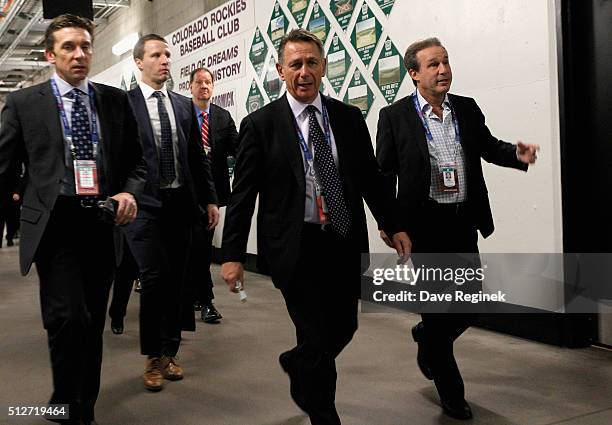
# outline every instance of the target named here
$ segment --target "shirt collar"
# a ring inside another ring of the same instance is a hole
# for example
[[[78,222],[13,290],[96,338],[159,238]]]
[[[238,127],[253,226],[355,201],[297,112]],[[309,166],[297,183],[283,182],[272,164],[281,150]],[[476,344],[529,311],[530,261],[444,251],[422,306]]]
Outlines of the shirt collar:
[[[309,105],[315,106],[320,113],[322,110],[322,100],[321,95],[322,94],[318,93],[316,98],[309,104],[301,102],[297,100],[287,91],[287,96],[288,102],[293,114],[296,119],[302,114]]]
[[[55,81],[58,87],[59,93],[60,91],[60,96],[64,96],[75,88],[79,89],[81,91],[87,95],[89,95],[89,89],[88,80],[86,77],[77,87],[73,86],[64,80],[55,72],[52,77]]]
[[[165,84],[164,85],[161,89],[157,90],[153,88],[147,84],[141,81],[139,84],[139,86],[142,92],[145,99],[149,99],[155,91],[160,91],[166,97],[168,97],[168,92],[167,88]]]
[[[210,114],[210,103],[206,109],[201,109],[197,104],[193,103],[198,117],[200,116],[202,112],[207,112],[205,113]]]
[[[425,116],[432,112],[432,107],[422,95],[418,89],[416,89],[417,97],[418,95],[418,100],[421,110]],[[451,106],[450,100],[448,94],[446,94],[442,104],[443,106],[444,111],[450,110],[450,104]]]

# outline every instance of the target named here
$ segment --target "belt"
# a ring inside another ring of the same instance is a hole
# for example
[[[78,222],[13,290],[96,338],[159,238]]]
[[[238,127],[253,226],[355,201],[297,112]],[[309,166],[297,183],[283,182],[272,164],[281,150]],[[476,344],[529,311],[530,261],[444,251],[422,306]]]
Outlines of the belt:
[[[426,208],[431,211],[449,214],[455,214],[457,215],[467,210],[468,204],[467,202],[455,203],[440,203],[434,200],[429,199],[425,204]]]
[[[309,231],[318,232],[322,232],[329,233],[333,232],[333,231],[330,224],[322,225],[318,223],[316,223],[304,222],[304,229]]]
[[[88,196],[84,197],[80,196],[73,196],[59,195],[56,202],[60,201],[58,202],[65,204],[65,205],[78,206],[82,208],[93,208],[98,207],[100,202],[102,202],[99,197],[95,196]]]

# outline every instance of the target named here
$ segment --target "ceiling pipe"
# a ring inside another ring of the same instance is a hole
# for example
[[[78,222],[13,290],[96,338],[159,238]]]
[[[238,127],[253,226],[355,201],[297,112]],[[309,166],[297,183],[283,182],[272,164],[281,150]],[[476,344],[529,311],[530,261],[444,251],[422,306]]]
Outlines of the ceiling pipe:
[[[11,6],[6,16],[0,23],[0,40],[2,38],[17,14],[20,10],[26,1],[27,0],[16,0]]]
[[[22,30],[16,37],[8,48],[4,52],[0,58],[0,68],[13,52],[17,46],[18,46],[22,39],[26,37],[33,25],[38,22],[42,18],[43,14],[43,10],[42,5],[34,16],[26,25]]]

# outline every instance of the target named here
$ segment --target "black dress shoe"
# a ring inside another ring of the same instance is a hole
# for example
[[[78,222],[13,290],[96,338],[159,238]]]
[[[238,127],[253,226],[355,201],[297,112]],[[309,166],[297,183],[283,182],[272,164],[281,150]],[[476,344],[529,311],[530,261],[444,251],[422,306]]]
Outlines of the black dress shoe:
[[[7,239],[7,247],[15,246],[14,245],[13,239]]]
[[[222,319],[222,315],[218,312],[212,303],[206,304],[201,307],[201,320],[207,323],[218,323]]]
[[[290,352],[283,352],[279,357],[279,362],[284,372],[288,374],[290,379],[290,394],[293,400],[298,407],[308,415],[308,407],[305,396],[302,393],[302,389],[296,373],[291,361]]]
[[[461,420],[468,420],[473,418],[473,414],[469,405],[465,400],[451,401],[446,400],[442,400],[441,403],[443,411],[445,414],[453,418]]]
[[[201,311],[202,309],[202,305],[199,301],[195,301],[194,304],[194,311]]]
[[[429,362],[426,344],[424,340],[424,327],[422,322],[420,322],[412,328],[412,334],[414,341],[418,343],[417,363],[420,370],[425,377],[429,380],[433,380],[433,374],[430,367]]]
[[[111,321],[111,329],[113,333],[119,335],[119,334],[123,334],[124,330],[124,325],[122,320],[120,321]]]

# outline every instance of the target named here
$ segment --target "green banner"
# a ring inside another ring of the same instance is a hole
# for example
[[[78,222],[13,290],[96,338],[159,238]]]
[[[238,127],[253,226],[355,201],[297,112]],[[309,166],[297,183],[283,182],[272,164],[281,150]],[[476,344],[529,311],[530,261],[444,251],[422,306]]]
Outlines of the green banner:
[[[134,72],[133,71],[131,78],[130,85],[129,89],[131,90],[137,87],[138,85],[138,83]]]
[[[335,92],[339,94],[341,88],[346,78],[351,61],[349,54],[337,33],[332,36],[332,42],[327,53],[327,70],[326,74],[330,84]]]
[[[389,16],[390,12],[394,5],[395,1],[396,0],[376,0],[376,2],[386,16]]]
[[[247,99],[246,104],[246,108],[249,114],[259,109],[264,106],[265,100],[255,80],[252,80],[251,87]]]
[[[330,9],[338,23],[345,32],[353,13],[354,7],[355,9],[356,0],[331,0],[330,5]]]
[[[268,52],[267,44],[264,39],[258,26],[257,27],[253,38],[250,50],[249,57],[257,75],[260,77],[261,76],[261,72],[265,63],[265,59]]]
[[[287,6],[291,12],[298,26],[301,27],[305,17],[308,6],[308,0],[289,0]]]
[[[275,66],[276,62],[274,57],[271,55],[268,65],[263,83],[264,89],[269,97],[270,101],[277,99],[280,93],[282,81],[281,81]]]
[[[308,21],[307,29],[311,32],[315,34],[322,42],[324,45],[330,30],[330,24],[320,5],[318,1],[315,1],[312,12]]]
[[[402,56],[396,47],[388,36],[384,43],[383,48],[377,61],[373,73],[373,77],[381,91],[387,103],[392,103],[395,98],[406,73],[405,67],[403,63]]]
[[[281,40],[287,31],[288,25],[288,19],[285,15],[277,0],[274,5],[274,7],[272,15],[270,19],[270,23],[268,29],[268,34],[273,44],[275,49],[278,49]]]
[[[365,119],[366,118],[372,105],[374,99],[373,94],[367,83],[363,77],[360,70],[356,68],[344,98],[344,102],[358,107],[361,111]]]
[[[377,42],[380,38],[382,31],[380,24],[368,6],[368,4],[364,2],[361,8],[355,27],[351,36],[351,41],[357,52],[365,65],[368,66],[372,58],[372,55],[376,47]]]

